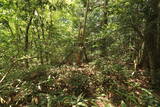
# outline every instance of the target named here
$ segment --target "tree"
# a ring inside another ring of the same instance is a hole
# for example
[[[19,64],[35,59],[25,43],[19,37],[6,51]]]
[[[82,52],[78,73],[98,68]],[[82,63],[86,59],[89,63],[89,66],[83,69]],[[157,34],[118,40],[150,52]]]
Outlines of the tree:
[[[147,51],[149,58],[150,69],[149,69],[151,73],[152,83],[154,88],[160,88],[160,59],[159,55],[160,57],[160,38],[159,40],[160,36],[159,31],[160,31],[159,26],[160,8],[159,6],[160,2],[159,0],[150,0],[147,2],[148,8],[148,10],[146,14],[146,21],[145,36],[144,38],[147,50]]]

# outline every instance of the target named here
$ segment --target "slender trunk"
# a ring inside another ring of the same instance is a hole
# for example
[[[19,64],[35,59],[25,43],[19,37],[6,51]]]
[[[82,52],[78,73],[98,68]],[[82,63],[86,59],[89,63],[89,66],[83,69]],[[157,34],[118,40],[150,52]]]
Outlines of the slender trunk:
[[[12,29],[9,23],[10,22],[7,22],[7,26],[9,30],[10,31],[12,36],[14,36],[13,30]]]
[[[142,45],[142,48],[140,49],[142,52],[142,54],[140,58],[139,62],[137,66],[139,67],[137,68],[142,68],[146,70],[146,72],[147,70],[149,74],[150,73],[149,70],[150,67],[149,62],[149,58],[147,48],[146,43],[145,41]]]
[[[20,54],[21,49],[20,48],[19,44],[21,41],[21,37],[20,28],[18,24],[18,23],[17,21],[15,25],[17,38],[16,40],[17,44],[17,52],[18,50],[17,56],[21,55]],[[23,34],[23,33],[22,32],[22,34]]]
[[[45,41],[45,37],[44,28],[43,20],[40,16],[41,26],[41,28],[43,41]],[[43,48],[40,49],[42,50],[40,51],[41,57],[41,64],[43,65],[44,64],[44,60],[43,56],[44,52]],[[41,43],[41,46],[41,47],[43,47],[42,45],[45,45]]]
[[[38,52],[39,56],[38,54],[40,61],[41,65],[45,64],[44,63],[43,59],[43,55],[42,44],[41,39],[38,28],[37,27],[38,37],[39,41],[38,44],[40,48],[38,48]]]
[[[88,15],[89,7],[89,0],[87,0],[87,2],[85,14],[83,27],[83,30],[82,37],[84,41],[86,34],[86,27]]]
[[[26,27],[25,34],[25,46],[24,50],[26,57],[28,55],[29,43],[29,30],[32,22],[33,16],[31,16],[28,23]],[[29,68],[29,60],[27,59],[25,60],[26,68]]]
[[[104,26],[106,24],[108,24],[108,6],[107,8],[109,0],[105,0],[104,3],[104,12],[103,10],[104,16],[103,15],[104,20],[103,18],[103,22]]]
[[[79,51],[77,57],[78,55],[77,60],[78,65],[82,65],[81,64],[83,61],[83,57],[85,57],[85,60],[88,61],[88,57],[87,57],[85,45],[86,31],[86,27],[88,15],[89,7],[89,0],[87,0],[86,4],[85,7],[86,5],[86,10],[84,14],[84,22],[82,25],[80,22],[79,35],[79,41],[80,39],[79,47]]]
[[[102,15],[103,19],[101,23],[101,28],[105,28],[108,24],[108,4],[109,0],[105,0],[101,1],[105,3],[103,3],[103,9],[102,7],[103,13],[103,17]],[[100,50],[101,52],[100,57],[102,57],[106,56],[106,52],[107,54],[106,49],[106,37],[104,37],[101,42]]]

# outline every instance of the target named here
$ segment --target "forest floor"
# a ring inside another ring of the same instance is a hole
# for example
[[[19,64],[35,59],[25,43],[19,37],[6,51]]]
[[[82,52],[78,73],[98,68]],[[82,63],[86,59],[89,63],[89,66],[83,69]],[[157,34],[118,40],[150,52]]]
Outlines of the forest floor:
[[[112,72],[106,71],[102,71],[94,65],[90,64],[84,64],[80,66],[70,66],[66,65],[59,67],[45,67],[41,66],[33,69],[28,72],[16,72],[7,76],[14,77],[15,78],[7,79],[5,80],[0,87],[0,102],[2,107],[7,105],[11,105],[17,107],[38,107],[38,105],[50,107],[49,105],[53,105],[56,107],[97,107],[112,107],[124,107],[123,105],[130,106],[128,107],[133,107],[138,105],[142,106],[149,105],[157,105],[159,101],[158,100],[156,95],[152,93],[149,83],[150,79],[145,73],[144,70],[141,70],[129,73],[118,71]]]

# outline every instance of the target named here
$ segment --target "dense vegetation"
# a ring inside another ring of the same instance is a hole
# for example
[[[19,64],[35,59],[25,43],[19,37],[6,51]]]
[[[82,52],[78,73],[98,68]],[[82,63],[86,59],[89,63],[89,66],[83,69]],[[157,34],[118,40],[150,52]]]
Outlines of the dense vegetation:
[[[0,107],[156,107],[160,106],[160,77],[160,21],[160,0],[0,0]]]

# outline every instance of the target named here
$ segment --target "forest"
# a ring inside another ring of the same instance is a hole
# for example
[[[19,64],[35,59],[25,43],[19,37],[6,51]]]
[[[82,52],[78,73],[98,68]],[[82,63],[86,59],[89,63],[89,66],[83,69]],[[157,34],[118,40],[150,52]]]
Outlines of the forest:
[[[0,107],[160,107],[160,0],[0,0]]]

